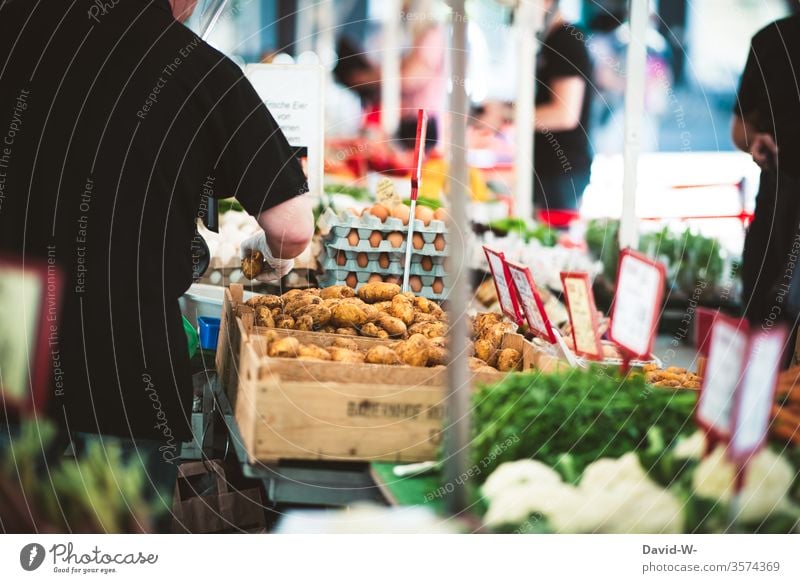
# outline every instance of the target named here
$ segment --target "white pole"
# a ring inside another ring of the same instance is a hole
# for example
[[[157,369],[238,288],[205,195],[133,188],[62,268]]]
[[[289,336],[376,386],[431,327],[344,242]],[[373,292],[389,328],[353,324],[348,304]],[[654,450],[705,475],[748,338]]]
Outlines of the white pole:
[[[392,137],[397,130],[400,118],[400,91],[401,35],[402,27],[401,12],[402,8],[401,0],[383,0],[383,25],[381,63],[381,121],[382,127],[387,136]]]
[[[468,469],[470,434],[470,417],[471,378],[467,364],[467,332],[466,310],[468,302],[468,263],[466,259],[464,229],[468,228],[467,205],[469,200],[466,140],[466,125],[468,113],[468,102],[465,84],[467,65],[467,20],[464,0],[451,0],[452,14],[452,38],[450,48],[452,91],[449,102],[450,118],[449,162],[450,174],[450,235],[448,239],[449,255],[448,283],[449,350],[451,359],[447,368],[448,388],[446,399],[446,417],[444,429],[444,476],[446,484],[452,484],[453,490],[445,500],[446,509],[452,516],[467,509],[468,501],[464,473]]]
[[[295,17],[295,45],[296,55],[313,50],[313,38],[316,16],[316,7],[312,0],[298,0],[297,5],[297,11]]]
[[[542,6],[540,0],[521,0],[516,12],[515,23],[517,35],[519,61],[518,65],[515,119],[516,148],[515,155],[515,215],[524,218],[531,218],[533,214],[533,172],[535,105],[535,73],[538,44],[536,33],[541,29],[543,18]]]
[[[625,137],[623,159],[624,164],[622,214],[620,223],[619,242],[622,249],[629,247],[635,248],[638,244],[638,228],[636,210],[637,179],[641,121],[644,110],[646,55],[647,53],[646,37],[649,15],[649,0],[630,0],[630,38],[627,50],[627,63],[626,90],[624,106],[624,125]]]
[[[333,0],[323,0],[317,6],[317,31],[315,40],[316,52],[319,57],[321,63],[329,70],[335,49],[335,41],[334,37],[335,21]]]

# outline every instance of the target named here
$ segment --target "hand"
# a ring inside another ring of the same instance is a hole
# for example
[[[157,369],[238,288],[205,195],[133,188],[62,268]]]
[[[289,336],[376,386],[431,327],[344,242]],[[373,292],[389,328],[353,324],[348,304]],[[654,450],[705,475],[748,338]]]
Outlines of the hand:
[[[264,271],[255,277],[255,280],[264,283],[272,283],[280,281],[282,277],[289,273],[292,269],[294,265],[294,261],[290,259],[280,259],[273,256],[266,241],[266,237],[264,231],[260,231],[246,239],[240,244],[240,254],[241,258],[247,257],[252,250],[260,251],[264,257],[265,267]]]
[[[771,134],[761,132],[755,134],[749,145],[749,151],[753,159],[761,168],[765,170],[769,169],[773,166],[778,153],[778,148]]]
[[[186,21],[191,16],[195,9],[198,0],[169,0],[172,10],[174,18],[178,21],[182,23]]]

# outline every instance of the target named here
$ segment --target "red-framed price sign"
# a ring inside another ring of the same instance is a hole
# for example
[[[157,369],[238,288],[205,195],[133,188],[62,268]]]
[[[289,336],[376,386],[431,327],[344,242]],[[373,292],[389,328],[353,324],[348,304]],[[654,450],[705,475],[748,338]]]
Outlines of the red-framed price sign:
[[[50,383],[51,355],[50,342],[57,337],[58,329],[57,315],[59,306],[61,278],[54,259],[46,261],[33,261],[26,259],[24,264],[10,257],[0,256],[0,394],[5,406],[14,411],[27,412],[43,409]]]
[[[728,451],[729,457],[741,467],[746,465],[748,459],[764,445],[769,427],[770,414],[775,398],[779,371],[789,332],[782,326],[777,326],[767,331],[760,331],[751,335],[747,351],[743,373],[735,395],[731,417],[731,437]]]
[[[745,321],[718,314],[711,330],[709,354],[695,416],[697,424],[706,432],[710,451],[717,442],[728,442],[732,432],[732,417],[735,394],[741,378],[743,365],[747,356],[749,329]]]
[[[594,360],[603,360],[603,350],[599,332],[599,320],[590,279],[587,273],[561,272],[560,276],[572,330],[572,335],[576,354]]]
[[[664,290],[665,270],[663,265],[627,248],[620,254],[615,296],[612,310],[609,337],[632,357],[645,359],[649,358],[658,324]]]
[[[518,324],[522,323],[516,294],[506,260],[504,254],[484,246],[484,250],[495,286],[501,310],[504,314]]]
[[[531,332],[553,344],[557,342],[551,326],[540,295],[534,281],[529,267],[510,262],[506,262],[511,278],[514,289],[518,297],[520,307]]]

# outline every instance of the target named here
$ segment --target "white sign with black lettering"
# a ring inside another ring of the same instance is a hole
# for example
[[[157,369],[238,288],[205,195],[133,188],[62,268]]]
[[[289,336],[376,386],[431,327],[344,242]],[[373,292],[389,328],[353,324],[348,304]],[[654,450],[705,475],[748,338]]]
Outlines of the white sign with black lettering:
[[[629,250],[625,250],[620,256],[619,266],[610,333],[611,338],[634,356],[648,357],[650,352],[660,313],[664,282],[664,271],[663,266]]]

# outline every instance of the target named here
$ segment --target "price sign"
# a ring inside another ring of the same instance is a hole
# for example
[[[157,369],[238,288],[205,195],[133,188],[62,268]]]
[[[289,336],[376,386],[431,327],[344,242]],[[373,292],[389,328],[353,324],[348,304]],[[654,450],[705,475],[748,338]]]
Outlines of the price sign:
[[[59,297],[60,279],[54,260],[51,264],[32,262],[27,259],[24,267],[14,260],[0,257],[0,395],[8,407],[17,410],[29,410],[41,408],[49,385],[51,354],[48,344],[52,334],[57,334],[57,310]]]
[[[488,261],[490,270],[493,278],[501,309],[504,314],[519,324],[522,324],[519,312],[518,303],[511,279],[508,266],[503,253],[492,250],[484,246],[483,249]]]
[[[518,295],[520,306],[531,331],[552,344],[556,343],[556,339],[552,329],[541,298],[528,267],[513,263],[507,262],[508,267],[514,287]]]
[[[620,255],[615,297],[609,333],[610,338],[633,356],[645,359],[650,355],[659,317],[664,288],[665,271],[663,265],[627,248]]]
[[[702,356],[707,357],[709,353],[711,330],[715,320],[720,310],[712,310],[708,308],[698,307],[695,312],[695,346],[697,346],[698,353]]]
[[[779,327],[766,332],[760,332],[753,335],[748,349],[744,373],[737,389],[732,412],[732,436],[729,449],[730,458],[744,466],[747,459],[762,447],[766,439],[771,409],[775,399],[778,374],[788,334],[785,328]]]
[[[599,333],[599,321],[590,280],[587,273],[580,273],[562,272],[560,275],[568,311],[576,354],[592,359],[601,360],[603,356],[603,351]]]
[[[719,314],[712,329],[708,361],[696,413],[697,424],[706,431],[711,441],[728,441],[732,430],[731,415],[733,410],[734,396],[741,377],[742,365],[746,357],[748,342],[748,330],[746,322],[729,318]]]

